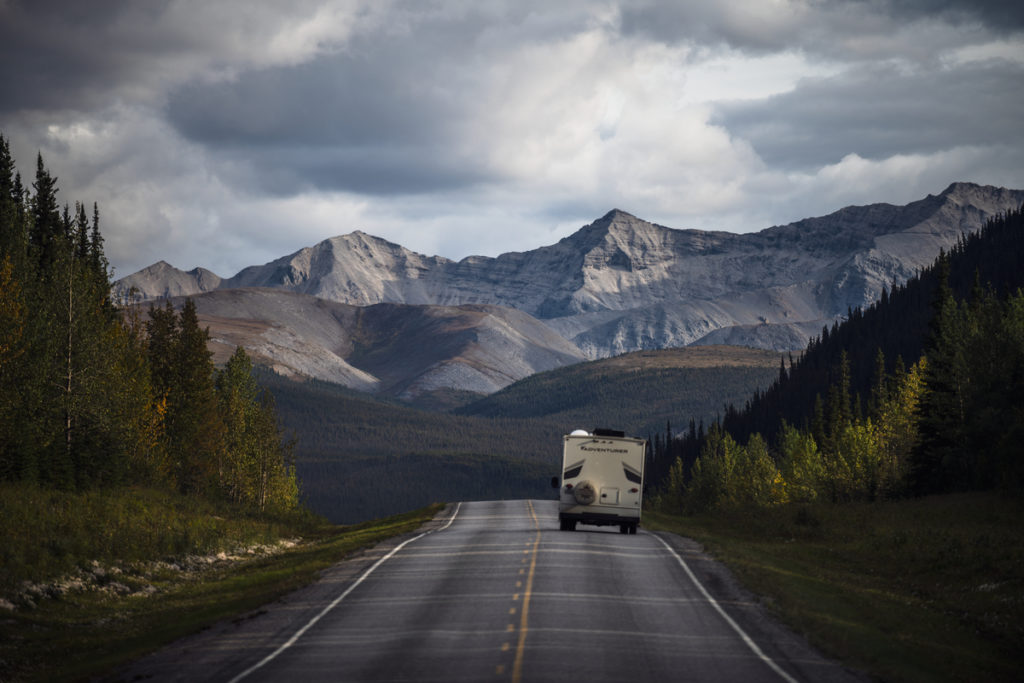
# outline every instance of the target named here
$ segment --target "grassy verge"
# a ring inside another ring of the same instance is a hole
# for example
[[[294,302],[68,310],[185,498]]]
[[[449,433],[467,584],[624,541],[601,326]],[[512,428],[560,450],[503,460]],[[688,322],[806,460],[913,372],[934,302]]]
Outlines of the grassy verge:
[[[965,494],[872,504],[785,506],[753,512],[735,512],[679,517],[656,512],[645,513],[645,526],[693,537],[731,568],[743,584],[762,597],[779,617],[825,652],[887,681],[1020,680],[1024,659],[1024,504],[987,494]]]
[[[67,494],[12,487],[0,489],[0,594],[8,605],[0,610],[0,681],[83,681],[220,620],[243,614],[313,581],[321,570],[360,549],[419,527],[441,508],[437,506],[360,525],[338,527],[306,514],[261,519],[234,509],[152,491],[130,489],[92,494]]]

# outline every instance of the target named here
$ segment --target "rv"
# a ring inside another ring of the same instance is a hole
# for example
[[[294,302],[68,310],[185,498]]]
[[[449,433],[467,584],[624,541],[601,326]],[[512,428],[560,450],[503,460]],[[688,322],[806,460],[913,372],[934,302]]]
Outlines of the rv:
[[[592,432],[577,430],[563,437],[562,475],[552,479],[552,486],[559,489],[559,518],[561,531],[573,531],[578,523],[601,526],[618,525],[622,534],[635,534],[641,515],[644,463],[647,442],[642,439],[627,437],[620,430],[596,429]]]

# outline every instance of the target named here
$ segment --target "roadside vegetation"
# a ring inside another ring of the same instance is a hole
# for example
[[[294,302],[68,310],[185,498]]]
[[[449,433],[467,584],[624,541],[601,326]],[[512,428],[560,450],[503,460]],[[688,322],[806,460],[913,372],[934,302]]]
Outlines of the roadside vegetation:
[[[360,549],[370,547],[387,538],[415,530],[439,511],[439,505],[365,524],[341,528],[300,509],[273,515],[257,513],[247,506],[148,488],[114,488],[76,493],[6,483],[0,491],[0,637],[0,681],[83,681],[221,620],[235,618],[315,580],[319,572]]]
[[[356,549],[420,526],[436,509],[351,528],[333,526],[302,507],[292,445],[280,428],[273,396],[258,385],[252,362],[240,347],[221,369],[215,367],[191,300],[182,309],[150,307],[146,319],[111,300],[111,273],[104,253],[98,206],[59,204],[57,182],[39,155],[31,190],[22,183],[6,139],[0,135],[0,680],[79,680],[216,621],[253,608],[312,580],[318,571]]]
[[[909,682],[952,681],[1017,681],[1024,666],[1024,536],[1022,500],[991,493],[962,493],[871,503],[817,503],[729,509],[684,516],[652,511],[644,515],[644,527],[669,531],[697,539],[776,615],[822,651],[881,680]]]

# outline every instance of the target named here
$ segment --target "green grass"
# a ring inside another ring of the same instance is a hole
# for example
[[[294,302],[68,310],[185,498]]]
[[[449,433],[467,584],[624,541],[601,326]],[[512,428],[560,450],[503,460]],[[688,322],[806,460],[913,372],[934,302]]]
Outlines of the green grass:
[[[1024,506],[1020,501],[1004,499],[992,494],[965,494],[870,504],[794,506],[680,517],[657,512],[645,513],[645,527],[671,531],[694,538],[725,564],[786,623],[806,636],[824,652],[887,681],[1020,680],[1024,664]]]
[[[82,493],[70,493],[20,484],[0,484],[0,596],[7,595],[24,580],[41,581],[64,574],[94,560],[102,562],[144,560],[231,549],[240,545],[271,542],[285,535],[303,535],[323,525],[324,521],[305,511],[279,515],[258,515],[242,508],[158,490],[141,488],[99,489]]]
[[[131,489],[71,495],[18,487],[0,487],[0,513],[4,521],[0,534],[4,596],[11,600],[26,580],[38,583],[103,568],[117,568],[100,582],[136,590],[144,586],[155,592],[145,597],[118,594],[108,590],[71,591],[56,597],[36,599],[35,606],[0,611],[0,681],[83,681],[222,620],[245,614],[315,580],[319,572],[354,552],[392,536],[413,531],[437,513],[439,505],[377,521],[346,527],[334,526],[306,513],[266,519],[247,515],[236,509],[152,491]],[[200,569],[186,572],[152,561],[184,558],[298,537],[303,540],[294,547],[229,563],[192,564]],[[28,524],[24,531],[13,527],[18,524]],[[30,502],[37,508],[18,507]]]

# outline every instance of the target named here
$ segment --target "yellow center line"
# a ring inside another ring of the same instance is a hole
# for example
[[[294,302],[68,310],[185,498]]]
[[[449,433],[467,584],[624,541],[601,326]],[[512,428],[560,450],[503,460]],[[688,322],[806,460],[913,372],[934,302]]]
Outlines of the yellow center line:
[[[529,510],[537,533],[532,545],[531,559],[522,601],[520,626],[518,636],[518,645],[516,651],[512,675],[512,683],[519,683],[522,679],[522,668],[526,638],[528,630],[528,613],[537,558],[538,548],[541,536],[538,520],[531,501],[528,501]]]

